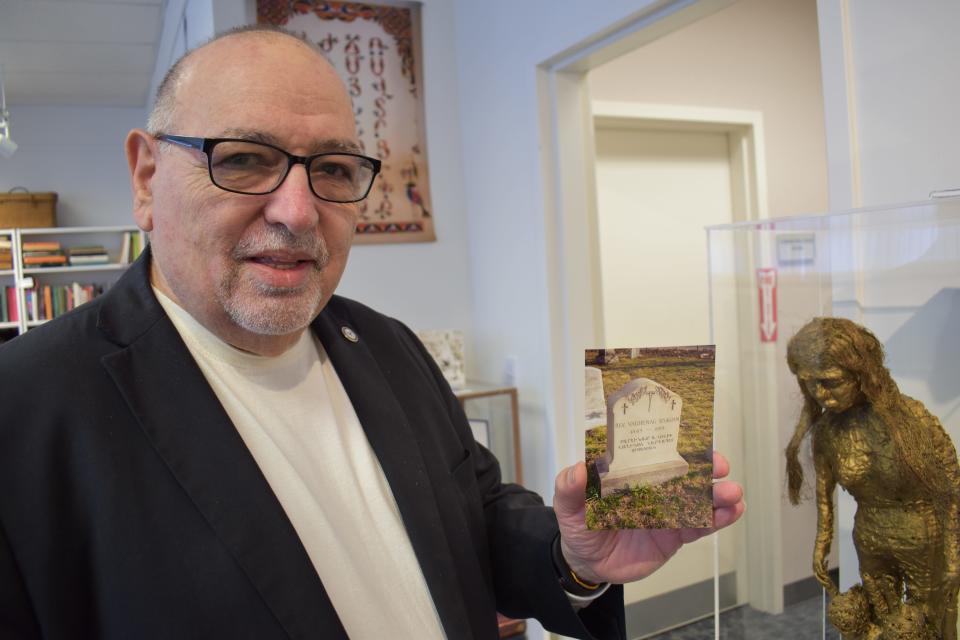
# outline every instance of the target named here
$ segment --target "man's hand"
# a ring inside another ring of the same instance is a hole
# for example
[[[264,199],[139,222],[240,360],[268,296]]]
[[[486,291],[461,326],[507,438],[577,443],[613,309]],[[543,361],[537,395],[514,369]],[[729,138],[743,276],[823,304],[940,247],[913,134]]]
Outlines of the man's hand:
[[[714,526],[709,529],[659,529],[587,530],[585,523],[585,493],[587,478],[586,466],[582,461],[563,470],[557,475],[553,504],[560,526],[562,552],[569,565],[580,578],[592,582],[626,583],[643,578],[660,568],[683,544],[689,543],[734,523],[745,510],[742,487],[733,481],[722,481],[714,483]],[[714,479],[723,479],[729,473],[729,463],[721,454],[714,452]]]

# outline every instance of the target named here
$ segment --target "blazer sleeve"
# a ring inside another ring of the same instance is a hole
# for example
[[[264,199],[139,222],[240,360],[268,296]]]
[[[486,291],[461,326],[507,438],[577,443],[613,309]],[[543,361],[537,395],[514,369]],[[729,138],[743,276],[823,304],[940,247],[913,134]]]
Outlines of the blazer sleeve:
[[[547,630],[574,638],[597,639],[621,639],[626,637],[622,585],[614,585],[603,595],[579,611],[575,610],[559,583],[551,553],[551,545],[559,530],[553,509],[545,506],[541,497],[517,484],[502,482],[499,463],[493,454],[475,442],[461,406],[433,359],[410,329],[402,325],[437,384],[452,422],[465,446],[470,447],[473,470],[482,500],[496,605],[499,612],[514,618],[536,618]]]

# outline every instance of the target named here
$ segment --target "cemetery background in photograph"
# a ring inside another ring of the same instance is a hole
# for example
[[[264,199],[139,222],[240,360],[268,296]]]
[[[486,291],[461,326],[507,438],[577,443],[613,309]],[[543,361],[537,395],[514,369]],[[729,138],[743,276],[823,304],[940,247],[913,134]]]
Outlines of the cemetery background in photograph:
[[[715,348],[711,346],[700,346],[635,349],[615,349],[585,350],[585,366],[600,369],[604,405],[631,381],[644,378],[654,381],[682,398],[682,406],[676,451],[690,466],[684,475],[659,484],[636,484],[605,497],[601,496],[600,470],[606,469],[608,415],[598,416],[598,398],[594,397],[592,414],[589,387],[587,401],[588,413],[585,429],[586,460],[588,472],[587,499],[587,524],[591,529],[712,527],[712,474],[714,378]]]

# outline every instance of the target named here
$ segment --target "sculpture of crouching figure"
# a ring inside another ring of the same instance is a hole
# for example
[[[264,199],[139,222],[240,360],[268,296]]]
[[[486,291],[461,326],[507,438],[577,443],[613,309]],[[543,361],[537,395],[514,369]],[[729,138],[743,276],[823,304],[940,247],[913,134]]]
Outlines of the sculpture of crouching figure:
[[[790,502],[798,505],[804,476],[799,460],[800,444],[811,433],[819,520],[813,558],[815,576],[833,598],[828,616],[846,640],[956,639],[957,591],[960,580],[960,539],[958,523],[960,476],[955,448],[940,423],[921,403],[901,393],[884,365],[883,347],[869,330],[842,318],[816,318],[798,331],[788,344],[788,363],[799,384],[805,404],[786,454]],[[837,483],[849,492],[857,501],[853,537],[863,583],[842,595],[827,574],[827,559],[834,531],[834,494]]]

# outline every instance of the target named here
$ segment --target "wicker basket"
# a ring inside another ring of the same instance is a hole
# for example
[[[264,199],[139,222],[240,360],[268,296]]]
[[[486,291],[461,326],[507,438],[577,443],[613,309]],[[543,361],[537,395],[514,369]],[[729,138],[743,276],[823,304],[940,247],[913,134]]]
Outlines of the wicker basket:
[[[10,192],[0,194],[0,228],[23,228],[56,227],[56,213],[57,193]]]

